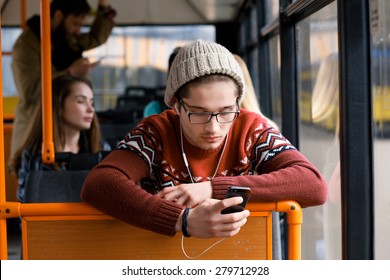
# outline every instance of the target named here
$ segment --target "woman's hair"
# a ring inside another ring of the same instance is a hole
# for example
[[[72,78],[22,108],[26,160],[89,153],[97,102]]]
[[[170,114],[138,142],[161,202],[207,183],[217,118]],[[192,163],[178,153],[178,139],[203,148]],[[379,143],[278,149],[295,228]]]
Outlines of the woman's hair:
[[[253,84],[249,71],[245,62],[241,57],[236,54],[233,54],[241,69],[243,73],[246,90],[245,97],[241,105],[242,108],[255,112],[259,114],[264,117],[260,109]]]
[[[315,84],[313,89],[312,100],[312,119],[314,123],[319,123],[323,122],[327,119],[332,116],[336,116],[336,126],[335,130],[337,135],[339,129],[338,120],[339,88],[338,53],[332,53],[325,58],[321,63]]]
[[[177,54],[180,50],[183,47],[179,46],[177,47],[175,47],[175,48],[170,55],[168,61],[168,71],[167,71],[169,74],[169,71],[172,65],[173,61]]]
[[[65,100],[71,93],[75,84],[82,83],[92,89],[91,83],[87,79],[80,77],[76,77],[67,75],[63,75],[52,80],[52,109],[53,131],[53,137],[54,147],[56,152],[62,152],[66,142],[63,126],[63,117]],[[13,158],[10,159],[9,164],[9,168],[11,172],[16,173],[20,166],[21,155],[24,150],[29,150],[32,154],[36,154],[40,153],[42,143],[43,139],[42,135],[43,131],[42,118],[42,103],[40,102],[36,110],[33,114],[31,123],[28,127],[27,132],[20,148],[16,152]],[[100,128],[97,116],[94,114],[90,129],[81,132],[79,142],[80,149],[84,149],[88,152],[94,153],[102,150]]]
[[[235,54],[233,54],[234,57],[238,63],[243,73],[246,91],[245,92],[245,97],[243,101],[242,100],[241,108],[247,109],[247,110],[258,113],[260,115],[268,121],[271,125],[277,129],[278,129],[278,127],[276,123],[265,116],[263,114],[260,109],[259,103],[256,94],[250,74],[247,66],[245,62],[239,55]]]

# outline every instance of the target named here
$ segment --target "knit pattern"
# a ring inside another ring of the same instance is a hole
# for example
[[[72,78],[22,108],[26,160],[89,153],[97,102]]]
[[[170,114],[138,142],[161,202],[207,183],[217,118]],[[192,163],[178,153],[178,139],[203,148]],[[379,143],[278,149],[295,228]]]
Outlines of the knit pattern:
[[[112,151],[102,162],[91,171],[85,181],[82,193],[82,199],[101,211],[111,216],[130,224],[170,236],[176,233],[175,225],[184,207],[174,202],[162,199],[155,192],[169,185],[177,185],[190,182],[183,160],[180,147],[179,116],[170,109],[158,115],[153,115],[145,119],[125,137],[116,150]],[[239,116],[230,127],[228,142],[215,177],[210,179],[214,173],[223,147],[212,150],[204,150],[191,145],[183,136],[183,144],[192,174],[196,181],[210,180],[212,189],[211,197],[215,199],[223,199],[229,186],[245,186],[251,188],[251,202],[272,202],[284,200],[295,200],[303,207],[325,204],[327,197],[327,187],[324,179],[315,167],[263,118],[257,114],[242,109]],[[253,176],[239,176],[253,173]]]
[[[181,155],[179,137],[179,123],[173,112],[169,110],[161,115],[161,117],[148,118],[141,122],[118,144],[118,149],[129,149],[139,155],[149,165],[151,176],[155,181],[155,189],[158,190],[167,186],[172,186],[183,183],[190,183],[191,181],[183,160],[177,160]],[[285,150],[295,149],[280,133],[260,118],[253,119],[256,115],[244,111],[231,127],[231,134],[238,133],[249,137],[242,137],[237,143],[237,140],[228,141],[220,166],[215,177],[226,176],[252,175],[255,171],[260,174],[264,165]],[[185,142],[185,148],[194,182],[210,181],[221,153],[222,145],[214,151],[203,151]],[[175,125],[166,126],[168,122]],[[248,122],[248,118],[252,118],[252,122]]]

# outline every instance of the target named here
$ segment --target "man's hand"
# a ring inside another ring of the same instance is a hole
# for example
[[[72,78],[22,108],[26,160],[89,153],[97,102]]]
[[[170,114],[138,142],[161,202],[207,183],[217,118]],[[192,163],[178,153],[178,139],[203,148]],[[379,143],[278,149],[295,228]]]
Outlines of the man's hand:
[[[240,230],[243,225],[247,222],[247,218],[250,214],[249,210],[228,214],[221,214],[221,210],[234,205],[240,204],[243,200],[242,197],[234,197],[222,200],[208,199],[194,208],[190,209],[187,219],[188,223],[187,230],[190,235],[199,238],[213,238],[230,237],[236,235]],[[181,217],[180,217],[176,226],[176,231],[181,231]]]
[[[67,72],[69,75],[81,77],[85,77],[90,69],[90,64],[88,59],[86,58],[80,58],[76,60],[68,67]]]
[[[157,195],[167,200],[175,202],[179,204],[187,207],[192,208],[201,203],[207,199],[211,198],[212,194],[212,187],[210,181],[205,181],[207,182],[203,182],[191,184],[183,184],[172,187],[166,187],[160,191]]]
[[[110,6],[109,5],[109,0],[99,0],[98,4],[101,6],[106,7]]]

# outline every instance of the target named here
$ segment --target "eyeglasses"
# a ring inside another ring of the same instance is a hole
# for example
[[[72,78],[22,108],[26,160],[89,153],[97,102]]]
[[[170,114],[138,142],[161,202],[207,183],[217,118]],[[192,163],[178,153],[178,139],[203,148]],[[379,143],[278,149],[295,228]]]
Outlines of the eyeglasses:
[[[237,111],[231,112],[224,112],[214,113],[216,114],[209,112],[191,112],[186,108],[182,99],[178,99],[180,105],[182,106],[186,113],[189,119],[190,123],[195,124],[204,124],[208,123],[211,119],[211,118],[215,116],[218,123],[230,123],[237,119],[237,118],[239,114],[239,108],[238,99],[236,99]]]

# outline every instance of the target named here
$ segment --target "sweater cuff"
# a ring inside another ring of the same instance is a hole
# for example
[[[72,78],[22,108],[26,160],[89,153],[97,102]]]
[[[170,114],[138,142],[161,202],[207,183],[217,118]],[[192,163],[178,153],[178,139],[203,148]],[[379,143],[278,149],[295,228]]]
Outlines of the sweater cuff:
[[[234,183],[232,177],[216,177],[211,180],[212,188],[212,198],[219,199],[223,199],[225,196],[229,187],[234,185]]]
[[[162,204],[157,212],[157,214],[153,221],[152,227],[153,231],[166,235],[173,236],[177,233],[175,227],[180,215],[184,208],[184,206],[171,202],[167,201],[167,202]]]

